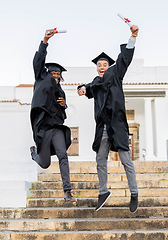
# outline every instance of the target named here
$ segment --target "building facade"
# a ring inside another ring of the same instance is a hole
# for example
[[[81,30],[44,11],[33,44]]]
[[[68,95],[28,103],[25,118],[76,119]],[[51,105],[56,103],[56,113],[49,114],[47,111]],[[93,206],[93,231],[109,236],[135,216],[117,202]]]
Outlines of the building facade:
[[[168,130],[167,126],[168,118],[168,67],[143,67],[143,60],[135,60],[131,65],[124,79],[123,86],[125,97],[128,123],[130,132],[129,139],[130,149],[133,161],[148,161],[152,160],[163,161],[168,160]],[[1,148],[0,171],[0,192],[1,196],[0,203],[0,207],[22,207],[26,206],[26,198],[29,193],[29,189],[32,181],[37,181],[37,174],[40,170],[36,163],[31,160],[29,148],[34,145],[30,122],[30,117],[31,100],[33,92],[33,84],[21,84],[17,86],[0,86],[0,119],[1,133],[0,144]],[[68,116],[65,122],[71,129],[72,135],[72,144],[68,151],[69,160],[91,160],[95,161],[95,152],[92,151],[92,143],[94,139],[95,128],[93,103],[93,99],[87,99],[85,96],[79,97],[76,90],[79,84],[91,82],[96,75],[96,69],[91,67],[67,67],[68,71],[64,77],[66,80],[62,85],[67,97],[68,108],[66,111]],[[110,152],[109,157],[109,161],[119,161],[117,153]],[[52,157],[52,161],[57,161],[56,157]]]

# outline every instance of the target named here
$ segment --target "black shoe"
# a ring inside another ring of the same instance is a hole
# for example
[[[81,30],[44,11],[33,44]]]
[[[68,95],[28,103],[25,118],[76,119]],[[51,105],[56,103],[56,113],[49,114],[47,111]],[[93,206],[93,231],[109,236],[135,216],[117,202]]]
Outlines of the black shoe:
[[[106,193],[98,196],[98,203],[95,210],[98,211],[105,203],[110,196],[111,194],[109,191]]]
[[[35,146],[31,146],[30,148],[30,152],[33,160],[35,160],[33,157],[34,154],[37,154],[37,148]]]
[[[73,196],[70,190],[66,191],[64,194],[64,198],[65,202],[75,202],[76,200]]]
[[[31,145],[30,150],[31,155],[33,153],[37,153],[36,147],[34,146],[32,146]]]
[[[130,206],[129,205],[130,211],[130,212],[134,213],[134,211],[135,213],[138,207],[138,194],[134,196],[131,195]]]

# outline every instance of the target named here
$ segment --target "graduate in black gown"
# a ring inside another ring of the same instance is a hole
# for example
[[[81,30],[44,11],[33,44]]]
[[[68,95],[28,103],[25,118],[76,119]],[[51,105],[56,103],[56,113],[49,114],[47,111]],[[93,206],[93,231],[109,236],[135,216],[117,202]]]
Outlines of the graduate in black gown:
[[[108,154],[110,150],[118,152],[121,161],[125,169],[131,194],[130,207],[130,212],[135,212],[138,206],[138,190],[134,166],[130,155],[128,139],[129,135],[129,131],[127,121],[125,107],[125,102],[123,90],[123,79],[128,67],[132,60],[134,52],[134,47],[137,34],[139,30],[137,26],[133,25],[130,29],[132,34],[127,44],[121,44],[121,51],[116,61],[116,62],[106,54],[103,51],[99,56],[91,61],[97,65],[97,71],[99,76],[95,77],[91,83],[78,86],[78,92],[79,96],[84,95],[89,98],[94,98],[94,112],[96,124],[95,139],[92,147],[96,154],[97,169],[99,181],[99,190],[98,203],[96,209],[97,212],[105,203],[111,194],[107,188],[107,178],[108,174],[107,169],[107,164]]]
[[[68,161],[67,150],[71,143],[71,135],[69,127],[63,125],[66,118],[65,108],[67,108],[66,101],[66,97],[64,92],[60,85],[60,81],[63,80],[62,76],[62,72],[67,70],[60,65],[56,63],[46,63],[45,65],[45,60],[47,52],[48,41],[54,34],[54,30],[52,29],[46,31],[45,36],[43,40],[40,44],[39,49],[35,54],[33,61],[33,66],[35,75],[35,79],[34,90],[31,107],[31,114],[30,114],[34,140],[36,144],[36,148],[34,145],[30,148],[32,159],[37,162],[38,165],[43,168],[48,168],[51,163],[51,155],[55,155],[58,157],[60,170],[63,184],[64,193],[64,197],[65,201],[75,201],[75,199],[72,195],[71,191],[71,187],[69,173],[69,165]]]

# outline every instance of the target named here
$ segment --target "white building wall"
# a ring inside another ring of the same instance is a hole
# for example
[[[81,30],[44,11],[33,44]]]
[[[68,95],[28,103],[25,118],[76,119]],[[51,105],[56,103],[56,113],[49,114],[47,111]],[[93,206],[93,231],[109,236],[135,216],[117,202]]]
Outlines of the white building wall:
[[[156,128],[157,146],[157,159],[160,160],[168,160],[167,157],[167,149],[166,142],[168,139],[168,110],[167,112],[168,106],[168,96],[165,98],[159,98],[155,99],[155,103],[156,121]]]
[[[0,163],[3,168],[0,168],[1,173],[0,176],[0,180],[11,180],[15,177],[15,180],[21,180],[32,181],[37,178],[36,174],[37,170],[33,170],[37,167],[33,161],[30,161],[30,154],[29,149],[32,143],[32,133],[31,135],[29,116],[30,106],[23,106],[18,103],[0,103],[0,112],[1,132],[1,136],[0,140],[1,152],[1,156]],[[8,175],[4,170],[5,166],[8,170]]]
[[[29,189],[31,186],[31,182],[37,181],[37,175],[39,168],[36,163],[31,160],[30,155],[29,149],[32,144],[32,135],[30,130],[30,126],[29,117],[30,106],[21,105],[18,103],[0,103],[0,124],[1,128],[0,149],[1,154],[0,159],[0,207],[26,207],[26,200],[29,194]]]

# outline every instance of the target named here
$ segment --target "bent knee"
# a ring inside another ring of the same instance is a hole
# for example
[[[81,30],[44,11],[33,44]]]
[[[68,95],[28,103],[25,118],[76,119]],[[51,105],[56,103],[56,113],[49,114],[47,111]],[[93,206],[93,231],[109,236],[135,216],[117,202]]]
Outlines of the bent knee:
[[[50,163],[42,163],[44,164],[40,164],[41,168],[46,169],[50,166]]]

